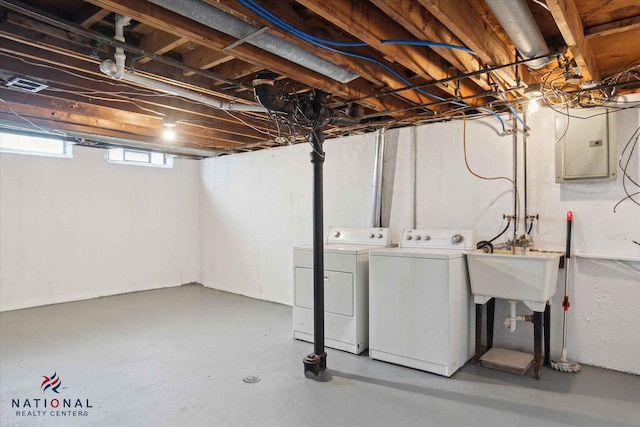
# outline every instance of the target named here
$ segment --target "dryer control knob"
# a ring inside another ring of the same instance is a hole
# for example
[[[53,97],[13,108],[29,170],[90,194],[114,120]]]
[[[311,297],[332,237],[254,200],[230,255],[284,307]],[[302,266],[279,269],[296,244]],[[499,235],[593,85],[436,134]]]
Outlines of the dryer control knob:
[[[373,233],[370,233],[369,238],[374,238],[375,237]]]
[[[377,238],[381,238],[384,236],[382,234],[378,234],[377,237]]]
[[[340,231],[335,231],[333,234],[333,236],[337,238],[340,237],[341,234]]]
[[[407,235],[406,238],[406,240],[412,240],[412,236],[411,235]]]
[[[426,241],[428,241],[432,238],[428,235],[425,235],[424,240]]]
[[[464,241],[464,237],[463,236],[459,234],[455,234],[451,239],[452,243],[457,244],[458,244]]]
[[[421,236],[417,235],[415,239],[417,240],[421,240]]]

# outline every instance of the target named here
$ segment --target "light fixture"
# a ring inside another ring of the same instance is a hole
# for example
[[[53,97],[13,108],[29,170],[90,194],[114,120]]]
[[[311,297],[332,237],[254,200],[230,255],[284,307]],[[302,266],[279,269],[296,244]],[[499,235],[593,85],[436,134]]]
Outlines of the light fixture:
[[[176,135],[175,128],[176,128],[176,124],[173,120],[166,118],[165,117],[163,124],[165,128],[164,132],[163,133],[163,138],[168,141],[171,141],[175,139]]]
[[[532,114],[539,110],[540,106],[538,100],[543,97],[540,84],[531,84],[525,91],[524,95],[529,99],[527,111]]]

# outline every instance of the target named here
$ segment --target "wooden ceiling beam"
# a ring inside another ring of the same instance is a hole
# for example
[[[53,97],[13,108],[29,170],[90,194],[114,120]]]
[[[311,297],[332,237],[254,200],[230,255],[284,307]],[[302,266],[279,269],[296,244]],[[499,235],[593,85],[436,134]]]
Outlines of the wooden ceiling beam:
[[[94,105],[90,103],[83,103],[65,100],[40,94],[25,93],[0,87],[0,92],[5,102],[10,105],[17,114],[32,117],[47,117],[53,121],[65,123],[74,123],[96,128],[112,129],[139,135],[147,134],[150,128],[162,129],[162,118],[134,115],[126,111]]]
[[[191,67],[201,69],[209,69],[228,61],[234,58],[226,52],[212,50],[206,47],[199,47],[182,56],[183,58],[183,62]],[[195,74],[194,72],[186,71],[182,73],[186,76],[190,76]]]
[[[158,136],[151,137],[146,135],[137,135],[133,136],[124,132],[103,129],[100,135],[94,133],[94,128],[76,124],[62,123],[40,118],[32,117],[28,119],[33,123],[35,132],[40,132],[44,129],[55,129],[62,132],[76,132],[94,136],[87,141],[104,142],[100,139],[118,139],[123,141],[132,140],[154,145],[158,151],[162,151],[168,154],[180,154],[179,149],[182,147],[194,149],[207,150],[214,152],[229,152],[230,149],[238,146],[228,144],[220,147],[204,146],[203,144],[188,142],[175,141],[168,142]],[[4,111],[0,104],[0,120],[7,124],[12,123],[15,128],[27,131],[24,120],[17,117]],[[85,145],[94,145],[85,141]]]
[[[110,14],[110,11],[89,4],[85,4],[80,10],[73,15],[73,21],[77,24],[84,27],[88,28],[103,19]]]
[[[596,38],[603,37],[635,30],[640,29],[640,15],[603,24],[590,27],[584,29],[585,36],[588,41]]]
[[[601,73],[590,45],[584,34],[584,29],[574,0],[547,0],[547,4],[562,35],[585,79],[590,80],[601,80]]]
[[[403,26],[419,40],[426,40],[460,46],[465,44],[425,9],[413,0],[371,0],[375,5],[397,22]],[[479,71],[483,67],[475,56],[461,50],[439,47],[431,47],[435,52],[454,66],[460,73]],[[484,78],[477,76],[471,78],[478,86],[485,90],[492,89]]]
[[[258,64],[251,64],[238,59],[234,59],[224,63],[213,68],[212,71],[219,74],[227,76],[231,79],[236,80],[249,76],[264,68]],[[214,82],[214,85],[220,85],[225,84],[222,82]]]
[[[37,41],[33,41],[32,34],[23,29],[4,23],[0,25],[0,51],[9,53],[16,52],[25,59],[69,70],[80,71],[104,79],[108,77],[99,71],[99,59],[92,57],[87,53],[78,52],[73,44],[67,44],[63,40],[52,37],[40,37]],[[138,64],[137,71],[163,76],[165,82],[173,85],[205,94],[226,99],[233,99],[255,104],[255,99],[252,95],[235,93],[214,86],[211,79],[198,75],[185,78],[179,69],[157,62],[145,64]]]
[[[60,40],[64,42],[66,50],[70,55],[77,56],[89,56],[96,47],[92,45],[91,41],[85,38],[69,32],[12,12],[8,12],[5,21],[0,22],[0,29],[6,34],[14,37],[6,37],[17,40],[20,39],[31,45],[45,44],[53,40]]]
[[[29,119],[46,117],[52,127],[71,125],[83,126],[93,134],[103,135],[105,131],[114,131],[127,134],[134,138],[156,134],[161,136],[163,129],[163,122],[161,118],[140,114],[135,114],[116,108],[103,107],[87,103],[70,101],[38,94],[26,93],[0,87],[0,96],[12,110],[8,110],[4,105],[0,105],[0,111],[3,119],[10,115],[25,117]],[[214,130],[200,128],[192,132],[200,138],[206,138],[219,143],[226,142],[223,146],[236,146],[251,143],[255,143],[256,139],[218,132]],[[183,136],[189,134],[183,132]]]
[[[88,2],[123,15],[128,16],[162,30],[193,41],[198,44],[219,51],[237,40],[227,35],[143,0],[87,0]],[[236,57],[250,63],[261,64],[264,68],[283,75],[291,77],[312,87],[350,99],[356,99],[369,95],[375,90],[368,82],[358,79],[348,84],[343,84],[299,65],[290,62],[260,49],[244,43],[234,48],[233,53]],[[381,100],[373,98],[361,103],[367,107],[378,110],[384,110],[400,108],[408,106],[398,100],[390,99]]]
[[[467,0],[418,0],[421,5],[447,28],[478,56],[482,62],[488,65],[503,65],[513,62],[514,55],[511,50],[492,29],[487,26],[482,19],[478,19],[478,15],[468,12],[474,10]],[[515,73],[507,68],[495,72],[510,86],[516,86]]]
[[[218,109],[161,94],[150,96],[147,89],[142,90],[123,81],[114,81],[100,74],[97,79],[76,69],[70,74],[64,70],[68,63],[58,62],[50,56],[52,66],[47,64],[45,58],[30,57],[28,62],[24,62],[22,57],[1,55],[0,68],[13,75],[29,77],[47,83],[53,88],[45,90],[49,92],[58,89],[65,89],[85,92],[85,96],[93,103],[100,104],[108,103],[107,99],[113,99],[113,102],[120,102],[119,108],[128,109],[122,105],[124,101],[138,107],[127,110],[139,114],[145,108],[187,118],[204,123],[210,123],[214,128],[245,136],[258,136],[252,128],[246,126],[245,122],[256,128],[266,128],[264,121],[258,121],[248,117],[243,118],[244,123]],[[0,54],[6,51],[8,41],[0,39]]]
[[[187,40],[178,36],[158,30],[157,30],[145,35],[141,39],[139,47],[144,50],[150,52],[160,55],[164,54],[187,42]],[[145,63],[152,60],[150,57],[140,58],[139,63]]]
[[[237,10],[239,4],[234,0],[205,0],[210,4],[224,11],[257,27],[269,26],[270,33],[299,46],[325,59],[343,67],[361,76],[375,85],[392,89],[406,88],[406,84],[377,65],[368,61],[354,61],[352,57],[315,46],[289,33],[274,26],[268,21],[247,10],[242,13]],[[317,33],[317,28],[313,28],[309,21],[302,19],[294,10],[292,4],[285,2],[263,2],[266,7],[281,19],[310,34]],[[409,90],[397,94],[412,103],[421,104],[428,102],[427,98],[415,91]],[[366,54],[368,56],[380,56],[375,52],[358,48],[356,53]],[[324,37],[333,38],[329,28],[322,28]],[[335,35],[335,39],[344,39],[343,35]]]
[[[438,80],[451,77],[446,71],[446,63],[438,55],[423,47],[382,43],[381,40],[394,39],[413,39],[412,35],[392,20],[385,13],[365,1],[321,0],[296,0],[296,1],[375,49],[427,80]],[[461,86],[464,96],[477,92],[478,88],[475,84],[471,85],[466,82],[462,82]],[[437,86],[448,95],[458,95],[455,86],[447,84]]]

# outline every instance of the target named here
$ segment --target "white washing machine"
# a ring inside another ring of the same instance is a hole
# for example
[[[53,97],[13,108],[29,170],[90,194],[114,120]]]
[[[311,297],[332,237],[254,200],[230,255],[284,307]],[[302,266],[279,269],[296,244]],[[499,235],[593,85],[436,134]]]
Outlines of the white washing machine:
[[[325,346],[357,354],[362,352],[368,348],[369,337],[368,324],[369,320],[368,306],[369,250],[391,246],[388,228],[369,228],[331,227],[324,248]],[[314,342],[313,289],[313,245],[295,246],[293,252],[294,276],[294,290],[293,323],[294,338],[310,342]]]
[[[449,377],[474,355],[475,324],[473,296],[470,291],[466,258],[463,252],[475,247],[474,231],[465,230],[416,230],[408,229],[403,231],[399,247],[371,251],[369,257],[369,297],[370,307],[369,338],[369,354],[371,358],[438,374]]]

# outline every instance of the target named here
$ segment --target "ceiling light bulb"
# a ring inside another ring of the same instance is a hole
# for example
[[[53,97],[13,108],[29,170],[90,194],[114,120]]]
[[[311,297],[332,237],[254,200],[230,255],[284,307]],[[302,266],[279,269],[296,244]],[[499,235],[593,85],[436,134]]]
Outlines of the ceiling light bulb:
[[[539,104],[537,99],[531,99],[528,104],[528,112],[532,114],[539,110]]]
[[[163,125],[164,125],[165,129],[163,134],[163,138],[166,140],[174,140],[176,136],[176,134],[175,130],[176,126],[175,122],[170,121],[166,119]]]
[[[174,140],[176,135],[176,134],[173,128],[169,128],[165,130],[163,134],[163,138],[166,140]]]

